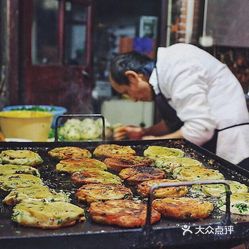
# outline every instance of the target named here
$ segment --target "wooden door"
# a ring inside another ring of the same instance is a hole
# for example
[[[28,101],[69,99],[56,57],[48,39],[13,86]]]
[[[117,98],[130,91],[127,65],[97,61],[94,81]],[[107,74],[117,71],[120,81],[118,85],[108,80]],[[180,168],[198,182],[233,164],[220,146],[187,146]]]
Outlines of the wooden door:
[[[20,51],[20,89],[22,102],[26,104],[47,104],[64,106],[72,113],[89,113],[91,110],[91,94],[93,77],[92,62],[92,4],[91,0],[22,0],[20,7]]]

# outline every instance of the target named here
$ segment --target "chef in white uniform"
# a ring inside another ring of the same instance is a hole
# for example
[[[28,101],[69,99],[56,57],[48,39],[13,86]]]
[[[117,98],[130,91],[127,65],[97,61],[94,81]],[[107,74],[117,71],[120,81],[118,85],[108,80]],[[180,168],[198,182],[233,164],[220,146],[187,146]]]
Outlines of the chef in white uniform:
[[[111,64],[110,71],[110,78],[113,88],[121,94],[126,94],[136,101],[148,101],[155,100],[164,121],[152,127],[144,128],[127,126],[116,130],[115,139],[122,139],[125,135],[133,139],[141,138],[145,139],[184,138],[215,153],[219,156],[235,164],[240,164],[244,167],[249,167],[249,116],[243,91],[241,85],[225,64],[222,63],[205,51],[189,44],[177,44],[164,48],[158,48],[157,60],[156,64],[148,58],[135,52],[121,54],[114,58]]]

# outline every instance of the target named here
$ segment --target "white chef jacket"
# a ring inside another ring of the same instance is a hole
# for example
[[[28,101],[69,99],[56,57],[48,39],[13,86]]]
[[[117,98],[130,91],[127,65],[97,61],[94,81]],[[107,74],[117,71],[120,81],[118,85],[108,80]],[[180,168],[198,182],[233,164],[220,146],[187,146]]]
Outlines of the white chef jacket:
[[[169,47],[158,49],[157,60],[158,80],[154,69],[149,81],[154,88],[155,94],[159,93],[158,82],[162,93],[169,100],[169,104],[176,110],[178,116],[184,123],[181,129],[184,138],[200,146],[212,138],[215,129],[221,129],[233,125],[249,122],[249,116],[243,91],[241,85],[225,64],[222,63],[205,51],[189,44],[176,44]],[[221,157],[235,164],[236,164],[249,156],[249,125],[245,125],[232,128],[219,132],[218,136],[216,154]]]

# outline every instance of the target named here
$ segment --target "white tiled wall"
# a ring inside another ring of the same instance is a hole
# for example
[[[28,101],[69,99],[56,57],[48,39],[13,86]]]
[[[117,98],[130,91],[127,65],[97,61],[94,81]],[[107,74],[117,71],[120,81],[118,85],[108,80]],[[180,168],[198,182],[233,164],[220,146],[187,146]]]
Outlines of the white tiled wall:
[[[112,125],[118,123],[129,125],[140,125],[141,122],[145,123],[145,127],[150,126],[153,124],[154,111],[154,103],[152,102],[135,102],[128,100],[107,100],[109,101],[104,101],[101,107],[101,112],[102,114]]]

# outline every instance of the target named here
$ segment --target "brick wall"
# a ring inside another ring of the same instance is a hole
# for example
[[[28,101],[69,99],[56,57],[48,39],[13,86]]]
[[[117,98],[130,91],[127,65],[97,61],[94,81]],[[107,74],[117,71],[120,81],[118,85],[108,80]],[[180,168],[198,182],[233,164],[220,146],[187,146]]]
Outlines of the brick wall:
[[[202,11],[201,1],[199,0],[193,0],[193,12],[189,13],[189,12],[192,7],[188,5],[191,4],[190,1],[186,0],[177,0],[172,2],[173,6],[172,7],[172,16],[171,37],[171,44],[177,43],[180,42],[187,42],[195,44],[197,44],[199,36],[202,23],[201,17]],[[188,30],[188,25],[191,25],[192,34],[190,39],[188,39],[187,28]],[[191,18],[191,24],[189,21],[188,23],[188,18]]]

